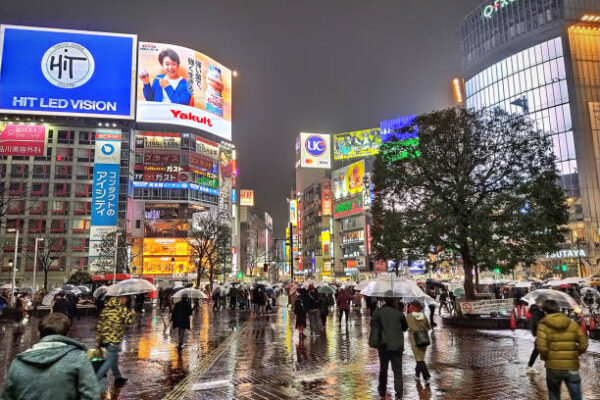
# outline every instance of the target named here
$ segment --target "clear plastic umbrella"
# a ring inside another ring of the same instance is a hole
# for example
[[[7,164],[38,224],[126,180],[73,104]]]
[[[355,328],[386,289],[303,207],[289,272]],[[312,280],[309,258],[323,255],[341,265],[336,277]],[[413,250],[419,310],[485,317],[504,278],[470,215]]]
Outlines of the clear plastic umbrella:
[[[52,302],[54,298],[56,295],[57,294],[65,291],[61,288],[54,288],[47,294],[46,294],[42,300],[42,305],[49,306]]]
[[[514,286],[517,288],[528,288],[532,287],[533,283],[534,282],[528,281],[520,281]]]
[[[109,286],[107,291],[106,296],[125,296],[152,292],[158,290],[153,284],[146,280],[142,279],[131,278],[119,282],[113,285]]]
[[[186,288],[176,292],[172,297],[173,299],[178,298],[204,299],[208,298],[208,297],[205,293],[200,290],[193,288]]]
[[[99,286],[94,292],[92,297],[99,298],[106,294],[108,287],[106,286]]]
[[[78,286],[77,287],[83,295],[87,295],[91,293],[91,289],[86,286],[82,285]]]
[[[435,301],[421,290],[415,281],[402,279],[392,276],[386,276],[379,279],[369,282],[361,292],[361,295],[375,297],[386,297],[401,298],[406,301],[410,301],[415,300],[424,302],[427,304],[436,304]]]
[[[569,295],[563,292],[557,290],[549,289],[537,289],[527,294],[520,299],[526,302],[530,305],[540,302],[542,303],[546,300],[554,300],[558,303],[560,308],[571,308],[578,307],[578,303]]]
[[[311,280],[308,280],[304,282],[301,287],[305,289],[308,289],[310,285],[316,286],[316,284],[315,282]]]
[[[354,288],[356,290],[361,291],[372,281],[366,280],[364,280],[357,284]]]

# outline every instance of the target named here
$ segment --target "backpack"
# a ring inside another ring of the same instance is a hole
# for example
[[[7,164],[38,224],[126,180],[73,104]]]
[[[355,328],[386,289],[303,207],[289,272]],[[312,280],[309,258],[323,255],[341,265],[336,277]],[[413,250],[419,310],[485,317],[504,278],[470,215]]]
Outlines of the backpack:
[[[306,309],[304,303],[300,297],[298,297],[295,302],[294,305],[294,313],[298,314],[301,313],[306,313]]]

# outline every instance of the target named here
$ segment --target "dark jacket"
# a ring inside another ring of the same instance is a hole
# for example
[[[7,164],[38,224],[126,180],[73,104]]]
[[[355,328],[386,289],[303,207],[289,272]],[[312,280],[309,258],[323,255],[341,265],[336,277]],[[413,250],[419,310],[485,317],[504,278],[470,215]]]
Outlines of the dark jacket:
[[[175,328],[190,329],[190,317],[192,314],[192,309],[190,303],[186,298],[177,302],[174,307],[172,313],[172,317],[173,327]]]
[[[307,305],[309,310],[316,310],[320,308],[321,300],[320,302],[319,293],[315,290],[311,290],[313,291],[308,292],[307,301],[306,299],[305,305]]]
[[[325,316],[327,316],[329,313],[329,306],[327,296],[328,295],[322,294],[320,296],[320,306],[319,304],[320,315]]]
[[[86,354],[86,348],[82,343],[61,335],[51,335],[43,338],[30,349],[19,354],[11,364],[4,386],[4,391],[0,399],[5,400],[21,399],[26,400],[53,400],[57,399],[66,400],[95,400],[100,398],[100,390],[94,370]]]
[[[546,316],[539,323],[537,332],[536,347],[545,363],[546,369],[573,371],[579,369],[579,355],[583,354],[586,350],[588,345],[588,340],[587,335],[583,333],[577,323],[570,319],[565,315],[561,313],[554,313]]]
[[[379,347],[391,351],[403,351],[404,347],[404,333],[408,328],[407,322],[403,313],[396,308],[390,305],[385,304],[374,312],[371,321],[371,337],[379,337]]]
[[[60,313],[68,317],[70,317],[70,305],[67,299],[63,297],[59,297],[55,302],[53,306],[52,311],[54,313]]]
[[[544,318],[545,317],[545,313],[535,304],[530,307],[531,319],[531,325],[532,333],[535,337],[537,333],[537,330],[540,320]]]

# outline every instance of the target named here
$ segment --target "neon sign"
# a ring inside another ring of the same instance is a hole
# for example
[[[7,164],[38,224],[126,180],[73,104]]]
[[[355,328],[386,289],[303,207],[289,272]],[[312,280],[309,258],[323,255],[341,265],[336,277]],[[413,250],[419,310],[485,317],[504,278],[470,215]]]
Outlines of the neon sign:
[[[507,6],[517,1],[518,0],[495,0],[492,4],[488,4],[483,10],[483,16],[486,18],[491,18],[494,14],[494,13]]]

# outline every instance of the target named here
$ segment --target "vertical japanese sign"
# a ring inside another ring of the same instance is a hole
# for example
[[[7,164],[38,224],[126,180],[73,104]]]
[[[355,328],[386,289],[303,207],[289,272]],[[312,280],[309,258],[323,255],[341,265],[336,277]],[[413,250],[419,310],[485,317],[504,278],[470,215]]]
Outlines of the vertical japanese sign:
[[[91,217],[90,242],[89,248],[90,264],[90,268],[93,269],[93,257],[98,257],[98,251],[97,246],[102,240],[105,235],[115,232],[117,230],[118,210],[119,182],[120,157],[121,153],[121,132],[117,131],[99,131],[95,133],[95,150],[93,191]]]

